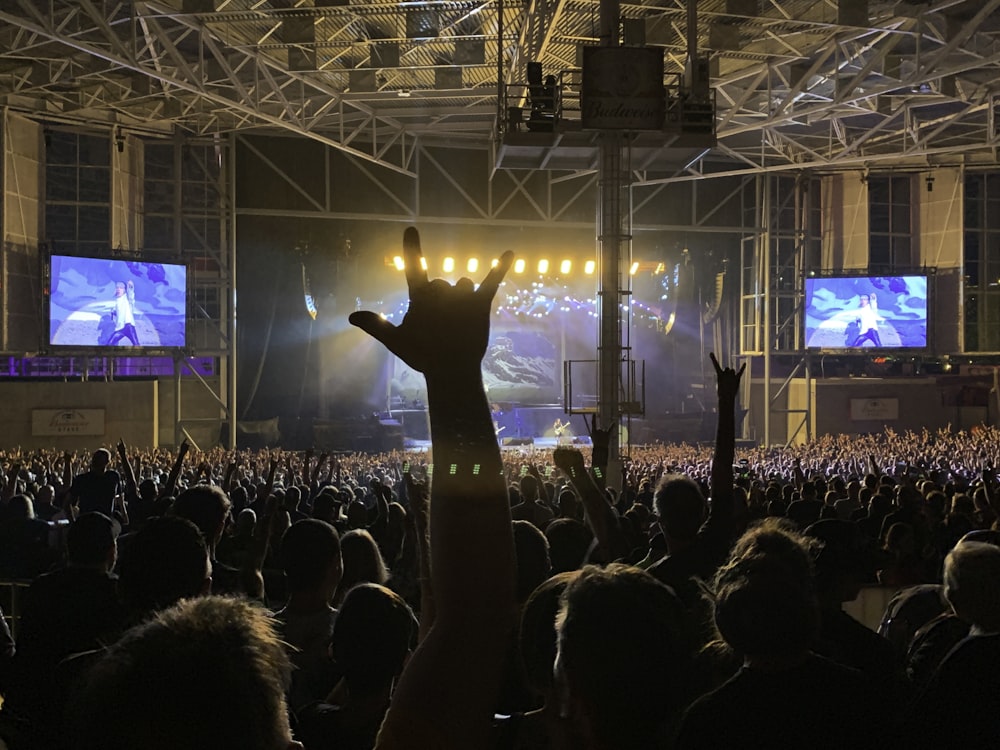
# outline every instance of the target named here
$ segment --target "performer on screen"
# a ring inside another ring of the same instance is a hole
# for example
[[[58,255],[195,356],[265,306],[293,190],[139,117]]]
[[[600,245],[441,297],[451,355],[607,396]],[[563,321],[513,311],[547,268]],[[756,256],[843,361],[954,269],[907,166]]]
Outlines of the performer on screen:
[[[878,319],[877,300],[875,294],[861,294],[860,299],[860,306],[857,312],[860,334],[853,343],[854,347],[862,346],[864,341],[871,341],[875,347],[881,347],[882,345],[878,332]]]
[[[133,346],[140,346],[135,326],[134,311],[135,294],[133,280],[128,280],[127,285],[123,282],[116,282],[114,306],[112,313],[115,323],[115,332],[109,341],[109,345],[116,345],[123,338],[127,338]]]

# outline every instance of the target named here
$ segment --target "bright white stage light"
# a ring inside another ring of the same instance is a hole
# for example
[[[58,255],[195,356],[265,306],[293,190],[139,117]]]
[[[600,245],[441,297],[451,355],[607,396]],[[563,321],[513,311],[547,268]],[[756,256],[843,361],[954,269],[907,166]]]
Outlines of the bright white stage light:
[[[572,268],[572,264],[570,260],[563,260],[560,265],[560,273],[565,274],[569,274]]]
[[[513,269],[515,273],[519,274],[524,272],[526,265],[525,259],[517,259],[514,264]]]
[[[637,272],[639,268],[639,262],[634,262],[631,264],[630,271],[630,275],[634,276]]]
[[[493,259],[492,259],[490,264],[492,269],[499,265],[499,259],[495,258]]]
[[[588,260],[585,264],[584,270],[585,274],[589,275],[593,275],[595,271],[596,267],[596,262],[593,260]]]
[[[538,262],[538,271],[540,274],[544,274],[548,272],[549,268],[549,262],[547,259],[543,259]]]
[[[479,262],[477,258],[470,258],[467,262],[467,270],[469,273],[473,273],[477,272],[479,266]]]
[[[420,263],[422,270],[426,271],[428,270],[428,266],[426,258],[422,257],[421,256]]]
[[[443,261],[443,271],[446,273],[453,273],[455,266],[455,261],[453,257],[445,257]]]
[[[397,270],[402,271],[405,269],[405,262],[402,256],[393,256],[393,265]]]

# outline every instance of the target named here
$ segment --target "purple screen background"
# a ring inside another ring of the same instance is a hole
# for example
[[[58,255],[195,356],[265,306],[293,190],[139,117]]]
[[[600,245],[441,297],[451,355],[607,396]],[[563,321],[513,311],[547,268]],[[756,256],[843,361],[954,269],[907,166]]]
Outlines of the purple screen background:
[[[805,344],[807,348],[832,349],[857,348],[926,348],[927,342],[928,305],[926,276],[871,276],[865,277],[810,278],[805,279]],[[876,300],[875,308],[878,320],[877,332],[882,346],[869,339],[857,343],[864,333],[861,329],[861,296]]]
[[[114,345],[110,343],[116,327],[112,314],[116,297],[116,283],[132,281],[135,291],[134,313],[136,333],[140,347],[183,347],[186,342],[186,269],[184,265],[86,257],[52,255],[51,259],[49,344],[55,346],[96,347],[107,346],[133,346],[126,337]]]

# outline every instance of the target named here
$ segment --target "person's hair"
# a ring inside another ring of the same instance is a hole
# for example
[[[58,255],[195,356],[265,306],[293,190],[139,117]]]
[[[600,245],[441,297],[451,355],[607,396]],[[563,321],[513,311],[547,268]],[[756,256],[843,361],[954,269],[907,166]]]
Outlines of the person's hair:
[[[1000,630],[1000,548],[986,542],[964,541],[956,545],[947,556],[944,563],[943,579],[945,596],[961,619],[990,631]]]
[[[69,527],[66,537],[67,560],[70,564],[85,566],[101,565],[109,560],[109,554],[115,546],[116,532],[112,519],[98,511],[81,514]]]
[[[111,454],[109,450],[102,448],[94,452],[91,459],[91,467],[102,466],[108,466],[111,462]]]
[[[698,485],[689,477],[678,474],[667,474],[660,481],[654,493],[654,505],[661,524],[666,534],[676,539],[689,540],[694,538],[705,519],[707,511],[706,501]]]
[[[897,553],[912,552],[914,545],[914,532],[913,527],[909,524],[901,522],[897,522],[890,525],[887,531],[884,546],[886,550],[892,551]]]
[[[29,495],[21,493],[9,498],[6,514],[9,521],[28,521],[36,518],[33,501]]]
[[[141,530],[130,536],[127,544],[123,544],[120,555],[118,591],[123,603],[135,616],[169,607],[181,599],[198,596],[205,590],[206,578],[210,573],[207,548],[203,535],[191,521],[183,518],[166,516],[150,518]]]
[[[537,586],[527,599],[522,611],[519,629],[519,649],[528,684],[533,691],[544,696],[551,687],[553,680],[553,670],[557,649],[555,622],[560,606],[561,595],[570,581],[578,574],[573,570],[555,574]]]
[[[675,722],[686,701],[691,650],[683,607],[671,589],[643,570],[614,563],[606,568],[587,566],[565,587],[556,621],[558,649],[557,672],[572,702],[582,708],[599,743],[607,747],[638,747],[654,741]]]
[[[342,671],[349,690],[363,692],[380,689],[401,673],[407,655],[415,644],[418,624],[412,611],[401,597],[384,586],[371,583],[362,583],[351,588],[340,607],[334,627],[332,642],[333,659]]]
[[[377,545],[369,532],[362,529],[356,529],[345,533],[341,539],[341,551],[343,559],[343,574],[335,596],[335,602],[341,602],[354,585],[367,582],[381,584],[385,584],[388,579],[388,571]]]
[[[172,504],[171,514],[192,521],[200,530],[208,544],[214,543],[230,511],[231,504],[224,491],[215,486],[202,484],[190,488],[181,493]]]
[[[294,523],[285,531],[281,541],[279,557],[289,592],[299,592],[313,590],[328,580],[331,565],[335,563],[340,567],[341,551],[341,541],[337,532],[329,523],[316,519],[303,519]]]
[[[241,512],[245,509],[248,503],[248,493],[246,488],[241,485],[235,485],[229,492],[229,498],[234,508]]]
[[[527,521],[515,520],[513,525],[516,565],[516,598],[518,602],[524,602],[535,588],[550,575],[551,563],[549,552],[549,544],[544,534],[533,524]]]
[[[76,750],[123,750],[140,747],[149,750],[214,750],[232,746],[246,750],[276,750],[287,747],[291,738],[284,695],[290,676],[289,661],[273,621],[264,610],[236,598],[204,597],[183,601],[129,632],[105,654],[89,673],[76,709],[74,738]]]
[[[249,536],[253,534],[257,521],[256,513],[252,508],[244,507],[237,515],[234,532],[235,536]]]
[[[348,505],[346,513],[348,524],[351,528],[361,528],[368,524],[368,510],[364,503],[358,500],[351,500]]]
[[[324,490],[314,499],[311,516],[317,519],[331,522],[335,520],[337,516],[337,501],[335,493]]]
[[[549,544],[549,550],[552,573],[578,570],[583,564],[593,540],[593,535],[588,527],[579,520],[572,518],[559,518],[551,522],[545,529],[545,535]]]
[[[156,481],[148,478],[141,481],[138,488],[140,498],[144,501],[152,502],[156,497],[158,489]]]
[[[748,531],[737,541],[726,564],[718,570],[714,581],[716,626],[727,644],[740,655],[769,656],[795,653],[809,647],[818,626],[818,606],[813,584],[811,544],[805,537],[791,530],[781,521],[768,520]]]
[[[523,502],[532,502],[539,498],[539,487],[537,479],[532,474],[528,474],[520,478],[519,487],[520,492]]]

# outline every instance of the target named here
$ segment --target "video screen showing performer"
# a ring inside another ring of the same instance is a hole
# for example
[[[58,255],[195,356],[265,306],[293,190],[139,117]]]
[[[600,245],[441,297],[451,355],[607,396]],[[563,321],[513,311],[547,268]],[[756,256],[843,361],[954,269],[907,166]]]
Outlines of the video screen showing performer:
[[[928,305],[926,276],[806,278],[805,283],[805,342],[807,348],[831,349],[898,348],[923,348],[927,347]]]
[[[56,346],[101,347],[181,347],[186,341],[186,268],[182,265],[102,258],[53,255],[51,259],[50,294],[50,344]]]

